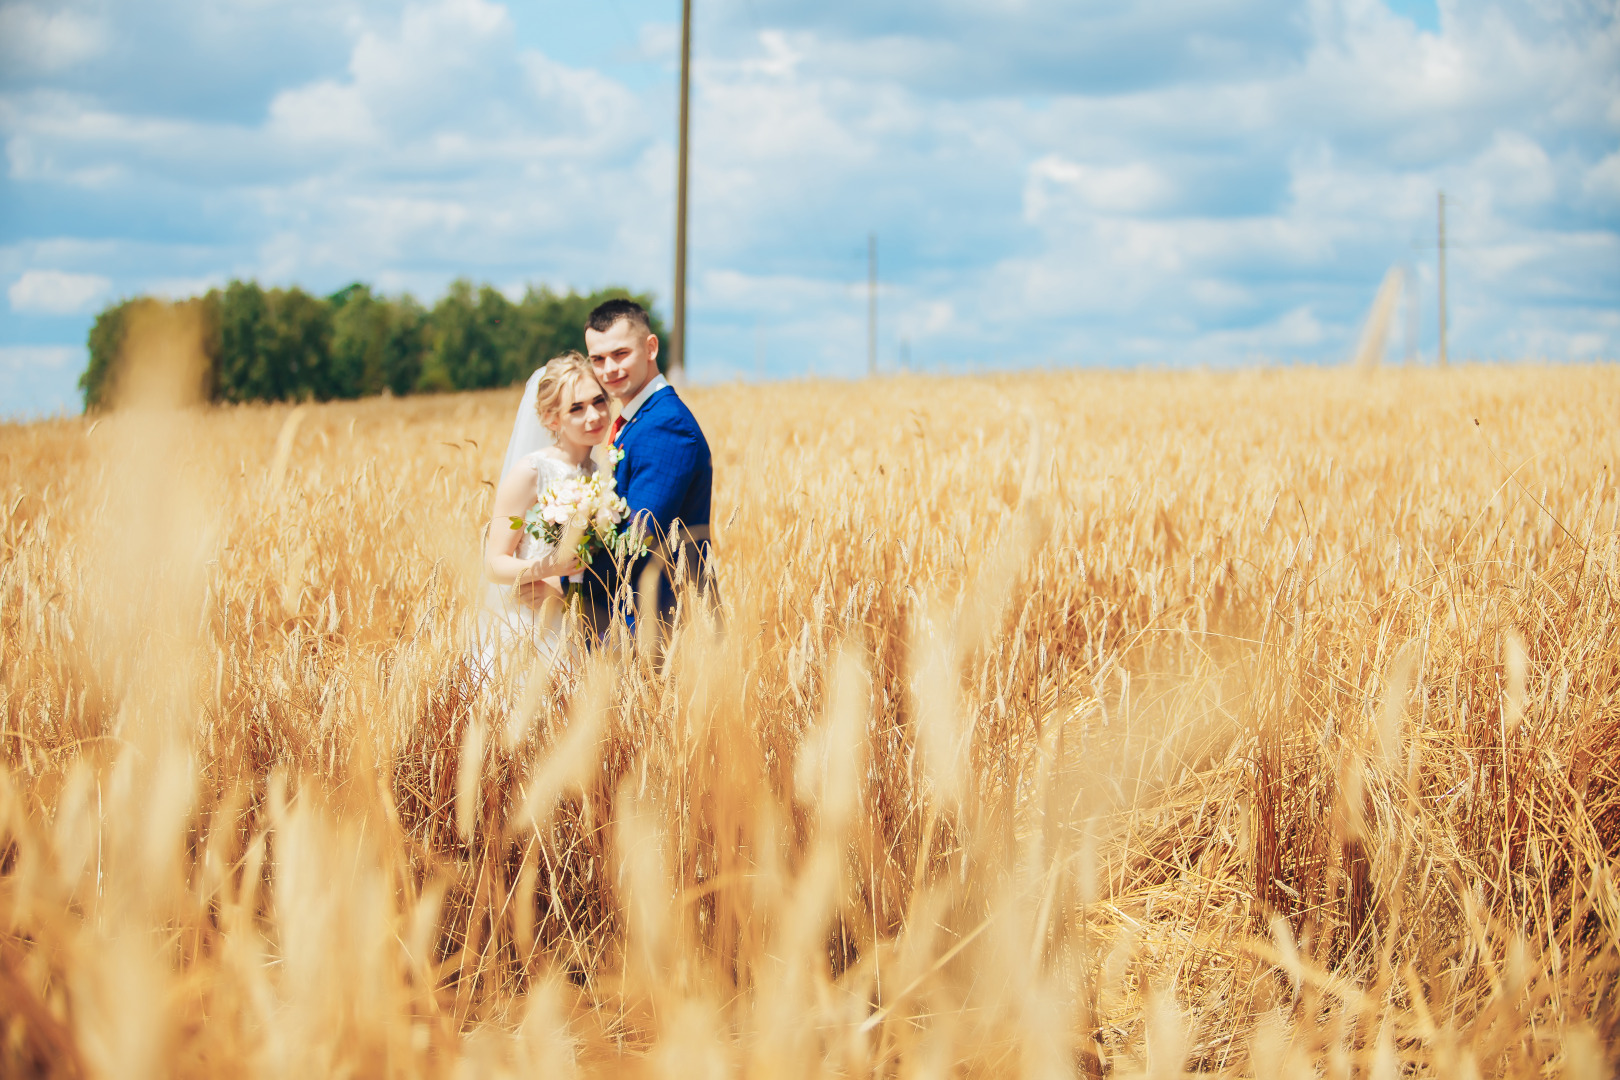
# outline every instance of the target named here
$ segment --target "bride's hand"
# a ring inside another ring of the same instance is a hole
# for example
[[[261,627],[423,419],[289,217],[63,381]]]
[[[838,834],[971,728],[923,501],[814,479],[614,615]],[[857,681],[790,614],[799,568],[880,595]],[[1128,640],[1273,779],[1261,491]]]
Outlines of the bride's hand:
[[[554,558],[529,560],[514,584],[520,587],[531,586],[549,579],[563,577],[579,572],[582,568],[577,558],[571,558],[565,561]]]
[[[537,578],[530,580],[519,580],[513,587],[514,595],[520,602],[535,606],[541,605],[548,599],[564,600],[564,594],[555,581],[547,578]]]
[[[544,584],[547,578],[554,575],[542,569],[541,560],[528,560],[519,572],[513,584],[518,588],[531,588]]]

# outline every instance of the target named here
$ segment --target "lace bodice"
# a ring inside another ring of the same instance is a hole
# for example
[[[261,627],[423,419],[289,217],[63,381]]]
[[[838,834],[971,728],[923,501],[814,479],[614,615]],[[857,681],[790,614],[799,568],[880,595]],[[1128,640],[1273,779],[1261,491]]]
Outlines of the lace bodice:
[[[594,474],[599,466],[593,457],[588,457],[582,466],[573,465],[559,460],[545,451],[539,451],[527,456],[524,461],[536,468],[536,485],[534,494],[537,501],[548,485],[557,480],[565,479]],[[535,559],[546,551],[546,545],[525,534],[515,555],[521,559]]]

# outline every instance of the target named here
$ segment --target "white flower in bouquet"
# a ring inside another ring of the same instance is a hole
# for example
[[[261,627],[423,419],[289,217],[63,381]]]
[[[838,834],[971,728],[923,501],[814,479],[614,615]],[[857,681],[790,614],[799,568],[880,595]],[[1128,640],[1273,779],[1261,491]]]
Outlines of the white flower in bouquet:
[[[629,516],[628,503],[616,493],[615,480],[611,474],[595,474],[587,477],[559,479],[548,484],[536,505],[524,516],[511,518],[511,526],[554,548],[565,547],[574,550],[582,564],[589,565],[596,551],[602,549],[633,555],[634,540],[619,535],[619,527]]]

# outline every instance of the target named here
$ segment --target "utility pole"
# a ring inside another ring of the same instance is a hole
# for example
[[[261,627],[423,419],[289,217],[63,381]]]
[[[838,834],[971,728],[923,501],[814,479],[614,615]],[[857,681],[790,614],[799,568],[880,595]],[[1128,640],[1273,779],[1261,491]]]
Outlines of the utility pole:
[[[869,234],[868,255],[868,376],[875,376],[877,372],[877,244],[875,231]]]
[[[684,377],[686,333],[686,268],[688,200],[689,116],[691,36],[691,0],[682,0],[681,62],[680,66],[677,194],[673,315],[671,354],[668,367],[672,379],[678,383]]]
[[[1448,365],[1447,338],[1446,258],[1445,196],[1443,190],[1438,192],[1438,332],[1439,336],[1438,355],[1438,364],[1443,367]]]

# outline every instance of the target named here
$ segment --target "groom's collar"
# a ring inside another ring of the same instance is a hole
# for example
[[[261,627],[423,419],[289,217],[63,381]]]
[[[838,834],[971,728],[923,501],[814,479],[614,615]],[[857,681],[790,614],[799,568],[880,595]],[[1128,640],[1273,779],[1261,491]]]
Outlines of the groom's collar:
[[[661,373],[655,375],[621,411],[621,417],[625,424],[629,423],[637,412],[654,393],[670,385]]]

